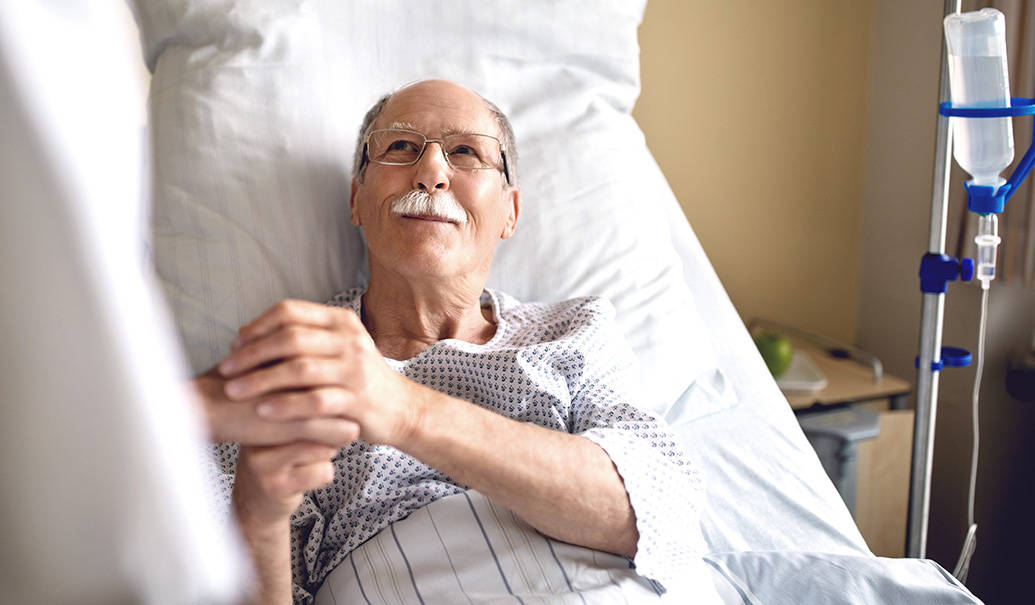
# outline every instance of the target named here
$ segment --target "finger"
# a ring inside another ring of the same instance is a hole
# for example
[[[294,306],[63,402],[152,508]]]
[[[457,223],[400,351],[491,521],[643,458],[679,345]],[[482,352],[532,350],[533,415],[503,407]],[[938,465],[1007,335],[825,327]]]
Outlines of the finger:
[[[246,343],[271,333],[281,327],[290,324],[296,324],[319,328],[330,328],[341,324],[349,314],[356,316],[353,312],[343,309],[306,301],[296,300],[285,300],[275,305],[251,322],[241,327],[232,345],[233,351]]]
[[[297,466],[310,465],[328,461],[335,457],[339,449],[321,444],[304,442],[284,445],[267,447],[251,448],[248,458],[248,463],[254,471],[260,474],[271,474]]]
[[[348,415],[355,397],[345,389],[334,387],[324,387],[274,394],[261,398],[255,407],[258,415],[267,420],[276,421],[294,420],[325,417],[339,417]]]
[[[279,482],[271,486],[277,496],[284,497],[293,495],[320,488],[332,482],[334,478],[334,464],[329,461],[321,461],[315,463],[295,466],[288,469],[280,476]]]
[[[218,371],[223,377],[232,378],[263,365],[282,359],[307,355],[319,357],[339,354],[343,349],[341,336],[331,330],[296,324],[288,324],[280,327],[272,332],[248,341],[238,347],[218,365]]]
[[[239,376],[227,381],[224,387],[226,396],[232,400],[239,401],[255,398],[279,391],[336,385],[341,379],[342,370],[340,360],[332,358],[305,357],[284,360]]]
[[[236,431],[228,435],[224,441],[230,441],[249,447],[277,446],[302,441],[317,443],[337,448],[347,445],[359,438],[360,426],[354,420],[339,417],[315,418],[281,421],[273,421],[256,418],[253,413],[252,417],[244,419],[237,427]]]
[[[315,489],[332,481],[334,476],[334,465],[331,460],[319,457],[308,460],[299,457],[299,446],[306,446],[310,444],[295,444],[273,448],[250,448],[243,450],[239,464],[246,465],[244,469],[238,468],[239,478],[235,490],[248,484],[257,485],[262,496],[277,499],[291,498],[311,489]],[[296,464],[289,461],[299,459],[305,460]]]
[[[319,418],[315,419],[296,420],[280,423],[286,426],[294,441],[311,441],[335,447],[341,447],[351,443],[358,439],[362,428],[356,421],[345,418],[337,418],[329,419]]]

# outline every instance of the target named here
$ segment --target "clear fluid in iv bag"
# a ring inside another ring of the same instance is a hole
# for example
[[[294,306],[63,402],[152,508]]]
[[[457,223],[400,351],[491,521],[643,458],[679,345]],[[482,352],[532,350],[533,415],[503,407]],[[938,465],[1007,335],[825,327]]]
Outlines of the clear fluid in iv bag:
[[[961,167],[972,176],[976,185],[995,186],[999,181],[999,174],[1012,162],[1014,155],[1014,145],[1011,118],[965,118],[953,117],[954,157]],[[949,63],[953,105],[984,107],[1009,107],[1009,87],[1006,60],[1006,56],[962,56],[949,54]]]

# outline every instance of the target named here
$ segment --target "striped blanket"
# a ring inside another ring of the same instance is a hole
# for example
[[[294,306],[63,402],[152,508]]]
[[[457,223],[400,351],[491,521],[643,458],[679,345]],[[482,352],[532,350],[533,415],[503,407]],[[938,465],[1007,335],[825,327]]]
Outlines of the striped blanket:
[[[315,598],[317,605],[363,603],[417,604],[510,603],[523,604],[686,603],[686,593],[666,589],[636,574],[626,558],[564,543],[543,536],[505,507],[491,501],[474,490],[442,498],[396,522],[355,549],[327,578]],[[693,598],[695,603],[719,602],[706,569],[688,570],[688,583],[698,585]]]

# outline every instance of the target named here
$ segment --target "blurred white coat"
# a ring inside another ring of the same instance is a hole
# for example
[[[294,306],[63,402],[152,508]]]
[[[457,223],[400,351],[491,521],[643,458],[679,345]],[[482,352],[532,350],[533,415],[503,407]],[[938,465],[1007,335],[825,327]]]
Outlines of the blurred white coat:
[[[0,603],[232,603],[247,571],[237,535],[211,511],[197,459],[204,436],[193,402],[184,388],[185,364],[145,258],[147,139],[142,133],[143,94],[136,73],[125,8],[109,0],[17,0],[0,4],[0,411]]]

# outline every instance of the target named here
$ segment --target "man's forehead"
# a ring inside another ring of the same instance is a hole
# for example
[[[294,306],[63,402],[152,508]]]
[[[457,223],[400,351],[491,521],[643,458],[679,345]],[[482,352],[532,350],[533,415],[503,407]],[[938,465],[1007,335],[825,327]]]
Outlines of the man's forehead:
[[[469,125],[447,123],[438,130],[437,134],[440,136],[446,136],[456,134],[491,134],[479,132],[479,129],[473,128]],[[393,121],[386,127],[397,129],[412,130],[424,134],[420,127],[411,122],[403,121]]]
[[[456,85],[438,82],[425,84],[421,83],[399,91],[389,101],[378,121],[381,128],[389,127],[404,128],[421,132],[432,128],[436,131],[424,134],[438,135],[461,133],[478,133],[495,134],[495,122],[485,101],[473,91]]]

